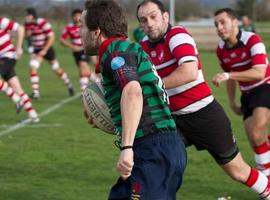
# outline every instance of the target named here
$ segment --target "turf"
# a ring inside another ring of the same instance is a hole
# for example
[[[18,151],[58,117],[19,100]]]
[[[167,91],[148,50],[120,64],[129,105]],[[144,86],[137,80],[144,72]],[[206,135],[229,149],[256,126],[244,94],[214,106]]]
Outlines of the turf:
[[[115,167],[119,152],[113,143],[115,138],[89,126],[83,117],[82,112],[81,99],[77,98],[42,118],[40,124],[45,126],[29,125],[8,134],[0,136],[0,196],[0,200],[105,200],[109,190],[117,177]],[[229,195],[234,200],[250,200],[257,199],[257,195],[241,184],[233,182],[230,178],[226,176],[207,152],[198,152],[192,147],[187,150],[189,159],[182,186],[176,199],[189,200],[214,200],[220,196]],[[210,82],[212,76],[220,70],[214,52],[200,52],[206,77],[218,101],[223,105],[231,120],[234,133],[243,156],[250,164],[254,165],[252,152],[247,141],[243,128],[241,118],[236,116],[229,110],[224,85],[217,89]],[[44,63],[40,70],[41,86],[41,99],[32,103],[39,113],[68,98],[68,93],[61,80],[53,74],[49,66]],[[28,117],[24,112],[19,115],[15,114],[14,106],[5,95],[0,94],[0,135],[2,131],[6,130],[8,125],[13,125]],[[71,52],[56,43],[55,47],[60,63],[66,70],[74,84],[77,92],[79,91],[78,80],[78,74]],[[27,93],[30,93],[30,85],[28,75],[29,71],[28,64],[28,57],[26,53],[16,66],[17,73]]]

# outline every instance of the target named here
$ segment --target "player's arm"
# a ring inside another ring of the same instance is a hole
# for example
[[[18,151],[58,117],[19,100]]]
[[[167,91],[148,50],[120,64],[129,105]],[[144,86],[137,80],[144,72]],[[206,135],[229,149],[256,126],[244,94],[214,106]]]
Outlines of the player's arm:
[[[198,73],[198,63],[196,46],[194,41],[192,37],[183,29],[177,29],[178,32],[172,36],[167,36],[170,38],[168,42],[168,45],[171,53],[177,61],[178,67],[170,74],[166,77],[162,78],[166,89],[169,89],[189,83],[197,79]]]
[[[53,44],[55,40],[55,36],[54,33],[52,33],[48,36],[48,40],[46,44],[42,50],[46,51],[46,53]]]
[[[125,86],[122,92],[121,101],[122,128],[122,147],[134,146],[133,145],[136,131],[138,127],[142,112],[143,104],[142,90],[140,84],[136,81],[131,81]],[[122,150],[117,165],[117,169],[123,179],[128,178],[131,174],[132,169],[134,164],[133,155],[133,151],[131,147],[126,149]]]
[[[198,71],[197,62],[193,61],[189,62],[185,62],[179,65],[178,66],[176,70],[175,70],[170,74],[162,79],[164,83],[166,89],[169,89],[186,84],[195,80],[196,80],[198,73]]]
[[[19,25],[18,24],[18,28],[16,32],[16,48],[15,46],[17,56],[18,58],[22,55],[23,51],[22,48],[24,37],[25,30],[23,26]]]
[[[239,107],[236,103],[236,81],[232,80],[228,80],[226,83],[226,87],[229,101],[230,108],[237,114],[239,115],[243,114],[241,112],[240,105]]]

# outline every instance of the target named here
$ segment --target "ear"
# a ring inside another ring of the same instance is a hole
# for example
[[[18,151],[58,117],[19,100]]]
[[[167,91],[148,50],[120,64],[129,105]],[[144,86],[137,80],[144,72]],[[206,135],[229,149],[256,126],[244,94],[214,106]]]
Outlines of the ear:
[[[168,12],[164,12],[163,15],[163,17],[166,23],[169,23],[169,13]]]
[[[94,36],[97,38],[100,36],[101,32],[100,28],[97,28],[94,33]]]

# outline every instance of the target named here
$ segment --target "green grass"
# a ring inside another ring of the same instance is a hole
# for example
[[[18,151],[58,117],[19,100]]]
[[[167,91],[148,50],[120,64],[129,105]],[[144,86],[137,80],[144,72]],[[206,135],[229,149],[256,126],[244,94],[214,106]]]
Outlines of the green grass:
[[[96,129],[91,128],[83,117],[80,99],[79,98],[41,118],[40,124],[51,124],[52,127],[37,128],[33,125],[24,127],[6,135],[0,137],[0,200],[105,200],[109,190],[116,180],[117,176],[115,167],[119,152],[113,144],[114,138]],[[257,195],[249,190],[243,185],[232,181],[223,172],[206,151],[198,152],[192,147],[187,150],[189,158],[183,184],[178,194],[178,199],[187,200],[216,200],[218,196],[231,195],[233,200],[250,200],[257,199]],[[220,70],[214,52],[200,52],[206,77],[218,101],[223,105],[231,120],[234,132],[243,155],[250,164],[254,165],[252,152],[247,141],[243,128],[241,118],[237,117],[229,110],[224,85],[217,89],[210,83],[211,77]],[[40,69],[41,87],[41,100],[32,102],[34,106],[40,113],[64,99],[68,98],[66,89],[61,81],[53,74],[49,66],[44,63]],[[13,125],[28,117],[24,112],[17,116],[13,105],[5,95],[1,94],[0,107],[0,131],[6,130],[1,125]],[[60,63],[65,68],[78,91],[78,72],[70,52],[57,44],[55,46]],[[30,86],[28,75],[28,56],[24,55],[17,65],[16,70],[26,91],[30,94]],[[56,123],[60,126],[52,126]]]

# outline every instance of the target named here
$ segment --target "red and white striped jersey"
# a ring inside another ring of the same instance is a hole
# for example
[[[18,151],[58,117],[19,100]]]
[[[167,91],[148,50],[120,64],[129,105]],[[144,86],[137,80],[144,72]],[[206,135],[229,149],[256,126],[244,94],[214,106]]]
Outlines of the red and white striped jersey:
[[[167,32],[163,38],[159,42],[153,43],[149,41],[147,35],[143,40],[140,44],[141,44],[144,51],[147,52],[156,68],[158,73],[162,78],[167,76],[175,70],[179,66],[183,63],[190,61],[194,61],[198,63],[198,75],[195,81],[167,90],[170,100],[170,108],[173,114],[186,114],[195,112],[203,108],[213,101],[215,99],[212,95],[211,90],[206,82],[205,82],[200,59],[198,53],[195,42],[187,30],[182,27],[177,26],[173,27],[170,26]]]
[[[12,31],[16,32],[18,30],[19,24],[10,20],[7,18],[1,18],[0,16],[0,58],[5,58],[3,57],[14,59],[16,59],[15,46],[12,44],[10,32]]]
[[[266,65],[267,67],[265,77],[262,81],[257,81],[243,82],[239,81],[240,88],[243,93],[265,83],[270,83],[270,69],[266,52],[265,46],[262,41],[260,37],[256,34],[251,32],[240,31],[237,37],[238,38],[238,42],[235,46],[231,48],[227,48],[224,41],[220,41],[216,51],[217,56],[220,62],[220,64],[224,71],[229,72],[239,72],[247,70],[257,65]]]
[[[37,23],[25,23],[26,32],[29,34],[30,38],[32,44],[35,49],[42,49],[46,44],[50,35],[54,34],[53,30],[52,29],[51,24],[44,19],[42,18],[38,18],[36,22]]]
[[[70,23],[70,24],[66,26],[61,35],[61,38],[64,39],[68,38],[68,37],[70,38],[73,45],[76,46],[83,48],[81,38],[79,33],[80,31],[80,27],[76,26],[74,23]]]

